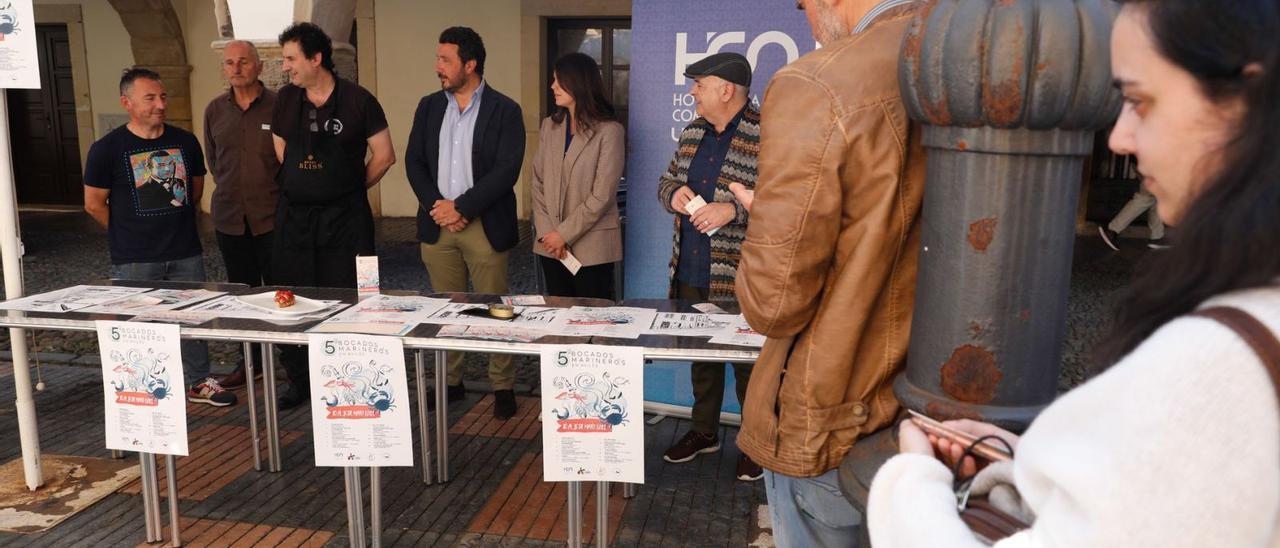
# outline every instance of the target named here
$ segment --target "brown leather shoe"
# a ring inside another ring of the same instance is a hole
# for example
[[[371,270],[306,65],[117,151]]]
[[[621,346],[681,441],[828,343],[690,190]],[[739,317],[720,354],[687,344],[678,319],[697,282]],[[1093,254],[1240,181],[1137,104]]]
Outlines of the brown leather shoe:
[[[240,363],[233,372],[220,379],[219,383],[223,388],[234,389],[244,386],[246,383],[244,367],[243,363]]]
[[[219,380],[219,384],[224,388],[231,389],[235,389],[244,386],[246,381],[243,361],[237,365],[237,367],[232,372]],[[263,373],[261,368],[255,368],[255,378],[261,380]],[[277,378],[277,380],[287,379],[287,377]]]

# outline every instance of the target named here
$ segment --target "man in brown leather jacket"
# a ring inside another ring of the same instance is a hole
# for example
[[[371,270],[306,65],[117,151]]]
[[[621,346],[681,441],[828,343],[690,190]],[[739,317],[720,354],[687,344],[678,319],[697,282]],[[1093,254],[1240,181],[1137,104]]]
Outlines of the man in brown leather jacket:
[[[777,72],[765,93],[758,180],[735,290],[751,327],[768,336],[751,378],[737,445],[763,468],[775,535],[779,546],[850,546],[856,544],[861,517],[840,494],[835,471],[856,440],[891,423],[899,408],[892,391],[892,377],[904,365],[913,307],[925,163],[918,128],[912,127],[900,98],[897,69],[900,46],[914,10],[911,2],[893,0],[801,0],[821,48]]]

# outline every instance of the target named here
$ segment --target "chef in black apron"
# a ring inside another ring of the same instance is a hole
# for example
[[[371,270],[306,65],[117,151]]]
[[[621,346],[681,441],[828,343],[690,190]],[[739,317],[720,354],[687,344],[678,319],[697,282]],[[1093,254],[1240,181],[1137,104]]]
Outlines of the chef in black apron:
[[[366,195],[364,158],[351,156],[339,142],[345,125],[340,118],[325,116],[324,112],[337,113],[336,109],[316,109],[305,99],[300,102],[300,124],[294,141],[287,142],[283,161],[277,177],[281,192],[277,210],[277,226],[272,269],[279,285],[356,288],[355,256],[360,255],[375,255],[372,213]],[[339,82],[326,104],[340,104],[343,87]]]

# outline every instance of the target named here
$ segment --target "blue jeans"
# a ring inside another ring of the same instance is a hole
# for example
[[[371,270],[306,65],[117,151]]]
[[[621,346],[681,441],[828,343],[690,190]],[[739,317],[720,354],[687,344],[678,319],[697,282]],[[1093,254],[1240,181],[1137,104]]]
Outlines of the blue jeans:
[[[840,491],[837,478],[838,470],[832,470],[820,476],[809,478],[796,478],[776,473],[766,469],[764,479],[771,516],[774,536],[777,546],[781,548],[820,547],[857,547],[862,515],[850,505]]]
[[[202,255],[196,255],[188,258],[161,262],[112,264],[110,277],[114,280],[155,281],[174,281],[205,282],[206,276]],[[184,377],[187,387],[204,381],[210,375],[210,366],[207,343],[203,341],[182,340],[181,349]]]

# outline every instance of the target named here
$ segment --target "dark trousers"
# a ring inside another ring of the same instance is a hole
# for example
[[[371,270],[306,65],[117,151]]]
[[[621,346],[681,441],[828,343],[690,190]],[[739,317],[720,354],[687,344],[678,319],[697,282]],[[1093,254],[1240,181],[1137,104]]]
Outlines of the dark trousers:
[[[582,267],[575,276],[558,260],[541,256],[537,256],[541,264],[548,296],[594,298],[614,300],[614,274],[615,262]]]
[[[246,220],[244,235],[236,236],[217,231],[216,238],[224,263],[229,283],[241,283],[254,287],[273,284],[270,272],[271,255],[274,237],[272,232],[258,235],[251,234]]]
[[[283,196],[277,211],[271,273],[275,284],[296,287],[313,287],[356,288],[355,258],[360,255],[376,255],[374,244],[374,227],[371,213],[364,192],[358,192],[323,206],[291,206]],[[292,393],[309,396],[309,378],[307,346],[281,345],[280,350],[281,364],[289,376]]]
[[[700,363],[696,362],[691,364],[691,381],[694,397],[692,412],[693,430],[703,435],[713,435],[717,433],[720,423],[720,416],[723,400],[726,369],[724,363]],[[739,404],[745,408],[746,393],[753,364],[729,364],[733,367],[736,385],[735,389]],[[709,288],[696,288],[676,281],[676,299],[698,302],[707,302],[709,295]]]
[[[223,259],[229,282],[245,284],[254,287],[272,284],[270,272],[271,253],[274,237],[272,232],[256,235],[252,234],[246,218],[244,224],[244,233],[240,235],[233,235],[215,231],[216,241]],[[255,343],[249,346],[255,357],[260,357],[260,345]],[[242,355],[238,367],[242,367],[244,358]]]

